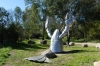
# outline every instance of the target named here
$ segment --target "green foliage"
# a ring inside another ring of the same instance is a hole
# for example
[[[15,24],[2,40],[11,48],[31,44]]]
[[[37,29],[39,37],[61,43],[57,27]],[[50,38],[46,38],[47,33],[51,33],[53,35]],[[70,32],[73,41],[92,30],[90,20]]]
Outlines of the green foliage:
[[[7,48],[0,48],[0,66],[6,63],[6,59],[9,57],[9,53],[11,50],[11,48],[9,47]]]
[[[27,38],[30,38],[32,34],[32,33],[36,32],[34,33],[39,33],[40,32],[41,24],[40,17],[38,11],[38,5],[34,3],[33,3],[31,7],[28,9],[27,8],[23,15],[23,22],[24,20],[23,24],[24,22],[25,35]]]
[[[72,37],[73,35],[76,39],[85,38],[89,38],[87,39],[91,38],[95,38],[93,39],[97,38],[96,35],[97,34],[100,32],[96,32],[96,31],[100,30],[93,27],[91,29],[91,22],[95,23],[93,22],[96,20],[100,20],[99,17],[100,19],[100,4],[98,3],[94,0],[48,0],[50,1],[45,0],[41,1],[42,0],[26,0],[24,1],[28,4],[27,5],[31,4],[32,5],[29,7],[34,8],[31,6],[35,5],[38,7],[35,8],[31,10],[34,10],[34,12],[39,9],[40,10],[36,12],[39,12],[40,12],[42,17],[43,17],[43,20],[45,20],[46,16],[51,16],[54,18],[50,18],[50,23],[52,23],[50,27],[51,28],[51,32],[53,32],[56,28],[61,30],[63,25],[64,25],[64,19],[65,15],[69,9],[70,9],[72,4],[75,4],[74,6],[71,7],[76,11],[73,13],[76,17],[77,23],[75,26],[76,27],[71,28],[73,29],[72,32],[73,30]],[[81,17],[85,19],[81,20]],[[41,24],[40,22],[37,24]],[[76,5],[75,2],[76,2],[77,2]],[[37,14],[41,15],[39,13]],[[94,35],[95,33],[95,36],[92,35]],[[55,26],[56,25],[58,26]],[[62,27],[59,27],[60,26]]]
[[[17,6],[16,8],[15,6],[14,14],[15,18],[15,22],[17,22],[21,23],[22,21],[22,12],[21,8]]]
[[[84,48],[80,45],[75,44],[75,46],[69,46],[71,47],[62,46],[64,47],[64,51],[66,51],[66,52],[61,54],[57,54],[57,58],[51,59],[49,59],[53,62],[49,63],[38,63],[29,61],[24,59],[25,58],[35,56],[42,54],[40,53],[42,52],[49,48],[49,44],[45,45],[42,45],[38,42],[41,40],[34,39],[33,41],[37,42],[35,43],[37,44],[27,44],[27,41],[22,41],[25,43],[23,44],[24,43],[18,44],[17,43],[14,47],[13,45],[13,50],[10,51],[10,55],[11,54],[8,59],[7,57],[4,65],[15,66],[41,66],[39,65],[44,66],[59,66],[57,65],[62,66],[85,66],[83,65],[88,66],[93,66],[93,62],[95,61],[99,61],[100,59],[100,49],[96,49],[96,48],[91,46]],[[9,49],[4,49],[7,50]],[[50,41],[49,39],[48,41]],[[1,55],[0,57],[2,57]],[[3,52],[2,53],[3,55]]]
[[[75,11],[76,14],[78,19],[77,20],[76,25],[75,23],[75,27],[72,28],[72,32],[73,30],[72,35],[77,39],[81,39],[82,38],[90,40],[92,39],[96,39],[96,40],[100,39],[100,38],[96,36],[100,36],[98,33],[99,33],[99,28],[98,30],[99,26],[99,24],[100,18],[99,20],[100,16],[99,17],[100,13],[100,4],[98,3],[94,0],[87,0],[89,1],[85,0],[79,0],[75,7],[76,8]],[[80,20],[80,16],[84,17],[86,19],[82,21],[83,20]]]
[[[86,21],[95,20],[95,19],[99,19],[100,17],[99,15],[100,15],[99,11],[100,12],[100,4],[97,3],[95,0],[79,0],[75,7],[76,9],[75,9],[75,12],[76,12],[77,16],[84,16],[84,17]],[[98,14],[98,15],[97,15]],[[97,17],[98,16],[98,17]]]
[[[12,22],[9,26],[6,33],[6,40],[12,43],[17,43],[19,41],[24,39],[24,34],[23,27],[18,23],[16,23]]]
[[[4,38],[4,34],[5,28],[7,25],[8,21],[8,17],[9,13],[2,7],[0,7],[0,43],[3,43]]]
[[[24,35],[24,33],[22,25],[22,20],[21,15],[22,17],[22,12],[20,8],[21,7],[16,7],[15,9],[15,13],[14,11],[16,21],[13,21],[13,16],[11,19],[11,14],[5,9],[2,7],[0,7],[0,43],[5,43],[9,42],[10,43],[16,43],[18,41],[23,39],[24,37],[23,33]]]
[[[14,14],[15,15],[10,18],[10,13],[6,12],[8,11],[6,10],[2,7],[0,7],[0,24],[1,22],[5,22],[5,24],[1,25],[0,26],[0,40],[3,41],[10,40],[16,42],[20,40],[23,40],[21,39],[25,37],[24,36],[29,39],[32,35],[34,33],[38,33],[46,37],[47,35],[48,34],[44,35],[45,33],[45,27],[44,29],[45,24],[46,16],[50,16],[50,21],[51,25],[49,26],[51,30],[52,34],[53,32],[56,28],[61,30],[63,25],[64,25],[64,19],[65,15],[70,8],[72,6],[69,6],[77,1],[76,5],[72,7],[75,11],[74,15],[76,16],[77,20],[77,24],[72,28],[73,30],[72,29],[73,33],[72,36],[76,39],[85,38],[90,39],[94,39],[99,40],[100,38],[99,39],[100,26],[99,24],[100,20],[100,3],[98,3],[94,0],[23,0],[25,1],[25,5],[30,7],[26,7],[26,9],[22,14],[21,8],[19,7],[15,7]],[[86,19],[83,21],[80,20],[80,16],[84,17]],[[10,22],[20,22],[18,23],[20,24],[15,23],[17,24],[13,24]],[[15,17],[15,21],[13,19],[14,16]],[[10,19],[13,20],[11,21],[10,20]],[[23,14],[23,18],[22,16]],[[23,23],[23,27],[22,25]]]
[[[51,18],[50,22],[52,22],[52,20],[55,26],[55,23],[58,25],[57,28],[61,28],[61,27],[58,27],[58,26],[62,26],[62,24],[64,24],[63,20],[64,21],[64,18],[66,13],[66,10],[68,10],[66,9],[66,6],[65,6],[67,3],[69,3],[69,2],[73,2],[72,0],[56,0],[56,1],[55,0],[49,0],[48,2],[47,0],[43,0],[41,1],[41,0],[25,0],[25,3],[27,3],[27,5],[31,5],[30,8],[27,8],[27,10],[30,10],[31,12],[30,13],[31,13],[30,15],[32,14],[32,16],[33,16],[31,20],[33,19],[33,20],[35,20],[36,18],[38,18],[38,20],[40,20],[40,21],[38,21],[38,22],[36,21],[37,23],[43,27],[45,26],[44,24],[45,24],[45,21],[47,16],[50,16],[53,17],[53,18]],[[37,11],[36,14],[39,14],[39,17],[36,17],[37,15],[34,16],[34,14],[31,13],[31,12],[34,12],[35,13],[35,11]],[[55,18],[55,21],[53,21],[53,18]],[[36,6],[36,7],[33,7],[33,6]],[[36,17],[35,19],[33,17]],[[32,9],[31,11],[30,9]],[[39,19],[40,17],[41,19]],[[44,32],[44,30],[42,32]],[[37,25],[37,24],[34,24]],[[40,22],[40,21],[42,21]],[[33,8],[33,9],[32,9]],[[29,13],[29,12],[28,12]],[[29,18],[29,17],[28,17]],[[59,18],[59,19],[58,18]],[[57,20],[58,19],[58,20]],[[29,21],[29,20],[28,20]],[[34,22],[34,21],[33,21]],[[55,22],[55,23],[54,23]]]
[[[14,23],[10,24],[10,25],[7,32],[8,33],[7,36],[8,41],[13,42],[11,43],[16,43],[18,39],[19,35],[18,33],[18,29],[16,25],[14,24],[16,23]]]
[[[8,13],[5,8],[1,7],[0,8],[0,20],[1,20],[6,17],[7,17]]]
[[[100,21],[95,21],[91,23],[93,24],[91,25],[93,26],[89,27],[88,36],[89,38],[94,39],[100,39]]]
[[[77,39],[82,39],[82,38],[90,40],[99,40],[100,38],[99,39],[100,35],[100,21],[96,20],[92,22],[84,22],[84,24],[82,23],[83,24],[78,24],[78,26],[77,27],[73,29],[72,34],[73,37]]]
[[[0,29],[0,37],[2,37],[0,40],[1,41],[2,39],[2,43],[18,43],[16,42],[21,41],[25,38],[24,35],[24,31],[22,26],[18,23],[11,22],[13,23],[9,24],[9,25],[6,29],[3,25],[2,29]]]

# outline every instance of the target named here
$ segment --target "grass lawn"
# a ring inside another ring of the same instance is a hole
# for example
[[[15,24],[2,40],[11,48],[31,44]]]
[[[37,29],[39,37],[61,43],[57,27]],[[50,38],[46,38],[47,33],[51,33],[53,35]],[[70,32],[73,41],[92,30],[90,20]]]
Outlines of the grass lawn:
[[[27,60],[23,59],[25,58],[34,56],[42,54],[40,53],[42,52],[49,48],[49,42],[47,45],[43,45],[39,43],[41,41],[37,40],[33,40],[36,41],[36,44],[27,44],[27,41],[25,41],[22,43],[12,45],[1,48],[0,49],[0,60],[1,58],[0,62],[0,66],[93,66],[93,62],[96,61],[100,61],[100,49],[96,49],[95,47],[90,46],[86,48],[84,48],[80,45],[77,45],[68,47],[64,46],[64,51],[68,51],[62,54],[57,54],[58,56],[57,58],[51,59],[49,59],[53,62],[49,63],[41,63],[31,62]]]

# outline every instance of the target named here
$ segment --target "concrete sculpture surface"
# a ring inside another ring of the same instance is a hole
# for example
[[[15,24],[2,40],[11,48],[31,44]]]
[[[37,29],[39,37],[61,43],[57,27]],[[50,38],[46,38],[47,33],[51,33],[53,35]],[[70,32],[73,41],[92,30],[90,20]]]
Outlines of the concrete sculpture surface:
[[[47,63],[52,61],[48,58],[53,58],[57,57],[56,54],[58,52],[62,52],[63,50],[62,39],[61,41],[62,37],[64,37],[66,33],[69,29],[74,21],[73,22],[73,18],[71,12],[68,12],[66,15],[65,19],[65,23],[66,25],[64,29],[60,35],[60,33],[59,29],[55,29],[55,31],[54,31],[52,36],[48,27],[49,23],[49,17],[47,17],[45,25],[46,30],[48,34],[48,35],[51,39],[50,49],[42,53],[41,55],[37,56],[30,57],[26,58],[25,59],[30,61],[42,63],[43,62],[47,62]]]
[[[64,37],[66,33],[69,29],[74,21],[74,19],[72,13],[73,12],[68,12],[65,17],[65,23],[66,25],[64,29],[60,35],[60,33],[59,29],[55,29],[55,31],[54,31],[52,36],[51,33],[48,27],[49,23],[49,17],[47,17],[45,25],[46,30],[48,35],[51,39],[50,50],[53,52],[57,53],[58,52],[62,52],[63,51],[63,47],[61,39],[63,38],[61,37]]]

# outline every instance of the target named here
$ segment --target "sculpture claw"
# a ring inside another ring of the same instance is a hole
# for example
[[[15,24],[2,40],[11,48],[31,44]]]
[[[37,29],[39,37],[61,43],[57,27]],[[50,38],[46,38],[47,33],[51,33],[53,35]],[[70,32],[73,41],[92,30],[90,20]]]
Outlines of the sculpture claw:
[[[47,16],[45,26],[48,36],[51,38],[51,33],[48,27],[49,21],[49,16]]]
[[[48,15],[47,17],[45,25],[46,30],[48,27],[49,19]]]
[[[65,17],[65,24],[66,24],[65,28],[59,37],[60,38],[62,38],[66,33],[72,25],[74,20],[73,21],[73,17],[71,12],[68,12]]]

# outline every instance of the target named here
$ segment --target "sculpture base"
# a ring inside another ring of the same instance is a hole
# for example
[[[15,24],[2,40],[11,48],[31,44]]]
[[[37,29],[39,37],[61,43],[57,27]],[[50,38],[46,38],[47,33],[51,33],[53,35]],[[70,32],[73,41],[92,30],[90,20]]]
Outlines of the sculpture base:
[[[58,29],[56,29],[53,34],[51,38],[50,50],[55,53],[58,52],[62,52],[63,50],[62,40],[59,38],[60,33]]]

